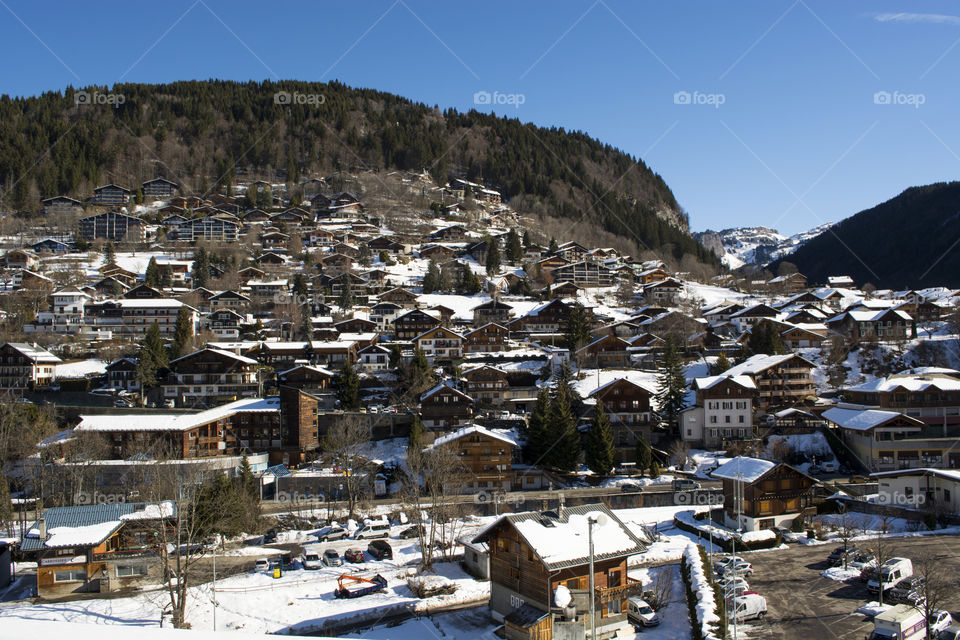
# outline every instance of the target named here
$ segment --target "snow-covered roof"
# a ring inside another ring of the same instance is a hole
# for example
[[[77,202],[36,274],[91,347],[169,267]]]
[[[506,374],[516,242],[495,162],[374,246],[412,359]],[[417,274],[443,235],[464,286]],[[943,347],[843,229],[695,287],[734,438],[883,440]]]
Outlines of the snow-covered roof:
[[[872,409],[865,410],[840,408],[834,407],[823,412],[822,417],[842,428],[860,431],[865,431],[884,424],[901,417],[909,421],[915,422],[917,426],[921,426],[922,422],[898,412]]]
[[[712,477],[725,479],[736,480],[741,479],[745,482],[750,483],[754,482],[776,466],[776,463],[766,460],[741,456],[737,456],[714,470],[711,474]]]
[[[756,385],[751,377],[744,375],[731,375],[726,373],[719,375],[695,378],[694,383],[699,389],[704,390],[708,389],[725,380],[729,380],[734,383],[749,389],[756,389]]]
[[[172,414],[168,413],[144,414],[81,415],[76,430],[81,431],[184,431],[240,412],[251,412],[280,411],[279,398],[247,398],[193,414]]]
[[[604,523],[597,522],[593,527],[594,561],[600,561],[642,553],[646,551],[646,547],[609,508],[602,504],[589,504],[572,507],[565,507],[557,511],[519,513],[505,515],[484,529],[474,538],[473,542],[484,542],[490,532],[503,522],[509,522],[524,539],[549,571],[588,564],[589,559],[588,518],[596,518]]]
[[[243,364],[253,365],[257,365],[257,360],[220,349],[210,347],[182,356],[170,362],[170,364],[192,357],[200,353],[205,352],[210,353],[234,360]]]
[[[20,548],[25,551],[33,551],[49,548],[78,547],[94,546],[100,544],[114,533],[128,520],[154,519],[173,516],[176,506],[171,502],[164,502],[159,504],[137,503],[120,503],[49,508],[42,515],[47,534],[41,540],[40,521],[35,522],[27,532]]]
[[[518,446],[518,443],[511,437],[501,432],[493,431],[479,425],[470,425],[448,434],[439,437],[426,449],[432,449],[454,441],[471,434],[476,434],[494,438],[512,446]]]
[[[7,345],[28,359],[39,364],[53,364],[60,363],[61,359],[35,343],[15,342],[11,342]]]
[[[928,375],[899,375],[886,378],[880,378],[849,388],[849,390],[854,391],[873,393],[888,392],[898,388],[903,388],[911,392],[924,391],[932,388],[944,391],[960,391],[960,380],[942,375],[935,377]]]
[[[813,367],[815,365],[795,354],[775,355],[756,354],[743,362],[731,368],[724,373],[727,375],[756,375],[768,369],[779,365],[793,358],[799,358]]]
[[[960,481],[960,470],[927,468],[914,468],[910,469],[905,469],[873,473],[870,477],[894,477],[908,475],[934,475],[956,481]]]

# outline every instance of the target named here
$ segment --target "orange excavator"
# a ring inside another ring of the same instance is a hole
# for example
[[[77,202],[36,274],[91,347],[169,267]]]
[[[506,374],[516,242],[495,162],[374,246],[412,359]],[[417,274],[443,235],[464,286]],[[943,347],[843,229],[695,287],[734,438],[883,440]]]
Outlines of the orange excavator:
[[[370,579],[355,575],[343,574],[338,579],[338,587],[333,594],[337,598],[357,598],[384,590],[387,585],[387,581],[379,573]]]

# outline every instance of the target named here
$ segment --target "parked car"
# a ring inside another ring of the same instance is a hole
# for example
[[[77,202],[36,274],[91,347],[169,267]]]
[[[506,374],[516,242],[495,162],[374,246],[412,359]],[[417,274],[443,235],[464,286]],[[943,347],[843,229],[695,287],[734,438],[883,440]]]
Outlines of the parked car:
[[[832,552],[828,557],[828,563],[832,566],[842,566],[845,561],[848,563],[856,558],[861,552],[854,546],[851,546],[846,548],[839,547]]]
[[[717,580],[717,584],[725,591],[731,591],[735,584],[736,586],[736,590],[741,590],[745,591],[749,590],[749,585],[745,579],[740,576],[734,577],[731,575],[721,577]]]
[[[320,554],[315,551],[306,551],[303,556],[302,563],[305,570],[316,570],[322,568],[323,565]]]
[[[403,539],[408,539],[417,538],[425,534],[426,530],[423,525],[414,525],[404,529],[399,533],[399,537]]]
[[[342,566],[343,562],[340,556],[336,550],[332,549],[326,549],[323,553],[323,562],[326,566],[333,567]]]
[[[954,625],[952,624],[945,629],[941,630],[936,637],[937,640],[960,640],[960,625]]]
[[[868,581],[867,585],[869,593],[876,594],[881,591],[885,592],[897,585],[900,581],[913,575],[912,561],[908,558],[896,557],[888,560],[879,568],[879,572],[874,574]]]
[[[745,593],[734,598],[732,607],[733,615],[738,622],[743,621],[757,619],[761,619],[766,615],[767,611],[766,601],[764,597],[754,592]]]
[[[660,625],[661,620],[653,609],[645,600],[635,597],[628,598],[627,617],[628,622],[638,629]]]
[[[364,563],[364,553],[362,549],[356,548],[350,548],[345,551],[343,558],[347,561],[351,563]]]
[[[270,568],[270,561],[266,558],[260,558],[255,561],[254,570],[258,572],[267,572]]]
[[[367,548],[367,552],[374,558],[381,561],[389,559],[393,559],[392,547],[386,541],[378,539],[370,542]]]
[[[388,538],[390,533],[390,524],[384,521],[368,522],[363,525],[355,532],[353,537],[358,540],[365,539]]]
[[[848,483],[852,484],[859,483],[867,483],[871,482],[870,478],[866,476],[862,475],[854,475],[849,478]]]
[[[861,570],[875,562],[875,557],[873,553],[867,552],[859,552],[854,559],[848,561],[848,567],[854,569]]]
[[[715,571],[719,571],[725,565],[733,561],[746,562],[742,557],[738,556],[721,556],[714,559],[713,564]]]
[[[271,544],[277,542],[277,533],[276,529],[270,529],[264,534],[263,539],[263,544]]]
[[[672,487],[674,491],[700,490],[701,484],[691,479],[683,478],[673,479]]]
[[[721,576],[731,575],[735,574],[739,576],[747,577],[751,575],[753,571],[751,563],[738,559],[724,564],[720,567],[719,572]]]
[[[889,598],[894,602],[912,603],[908,601],[915,599],[918,595],[918,590],[922,588],[926,580],[921,576],[914,575],[899,581],[893,588],[889,590]]]
[[[349,533],[346,529],[337,525],[331,525],[320,529],[316,534],[319,541],[325,542],[344,539],[348,537]]]
[[[938,637],[941,632],[947,630],[952,625],[953,621],[951,614],[942,610],[934,611],[929,619],[930,632],[934,637]]]
[[[635,493],[643,491],[643,487],[638,483],[624,483],[620,485],[621,492],[626,493]]]
[[[826,461],[821,464],[821,469],[822,467],[824,473],[836,473],[838,470],[838,464],[834,461]]]
[[[786,543],[795,543],[806,537],[804,533],[795,532],[783,527],[774,527],[773,530],[780,535],[783,542]]]

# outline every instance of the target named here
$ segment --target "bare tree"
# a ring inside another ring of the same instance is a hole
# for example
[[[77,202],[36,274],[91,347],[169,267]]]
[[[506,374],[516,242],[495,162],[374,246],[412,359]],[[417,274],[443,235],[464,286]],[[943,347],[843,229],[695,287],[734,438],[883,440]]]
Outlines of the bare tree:
[[[644,592],[645,599],[650,606],[657,611],[676,601],[674,586],[675,578],[673,566],[662,566]]]
[[[372,470],[372,466],[368,458],[363,455],[365,446],[371,439],[370,424],[361,416],[346,416],[337,420],[329,430],[322,443],[322,448],[332,464],[341,475],[341,483],[344,488],[348,505],[348,516],[355,516],[358,503],[368,494],[371,484],[370,474]]]
[[[440,447],[415,448],[408,451],[407,462],[408,473],[404,483],[404,506],[409,518],[417,525],[418,539],[422,553],[421,570],[430,570],[435,560],[435,553],[438,547],[446,560],[452,551],[461,521],[459,517],[463,505],[450,497],[459,494],[465,470],[459,458],[449,447]]]
[[[947,561],[951,558],[953,554],[939,554],[928,548],[921,551],[913,557],[914,576],[919,577],[922,582],[916,589],[918,599],[913,606],[923,613],[927,623],[927,637],[933,637],[930,628],[930,623],[937,611],[941,609],[946,599],[954,593],[955,589],[954,577]]]
[[[174,628],[190,628],[185,616],[190,585],[197,579],[197,566],[204,557],[206,549],[205,540],[217,530],[220,522],[232,515],[232,502],[205,499],[203,471],[192,464],[182,464],[165,456],[161,459],[140,466],[138,490],[148,509],[162,517],[155,519],[145,519],[143,524],[157,544],[158,557],[162,571],[163,597],[157,603],[161,608],[161,616],[170,614]]]
[[[871,546],[870,550],[874,556],[874,562],[876,578],[880,585],[878,596],[878,602],[882,606],[884,596],[881,567],[888,561],[895,556],[895,551],[889,538],[882,532],[871,540]]]
[[[848,567],[848,562],[846,550],[850,547],[850,541],[862,532],[862,521],[857,517],[852,515],[845,510],[840,515],[837,524],[837,537],[843,542],[844,550],[842,566],[846,570]]]

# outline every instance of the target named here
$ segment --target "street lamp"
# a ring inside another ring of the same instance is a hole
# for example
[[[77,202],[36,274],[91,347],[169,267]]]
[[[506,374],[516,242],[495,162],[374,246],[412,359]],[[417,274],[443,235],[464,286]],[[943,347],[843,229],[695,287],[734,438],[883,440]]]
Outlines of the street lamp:
[[[607,521],[606,515],[602,513],[598,513],[587,517],[588,529],[589,565],[589,606],[591,629],[591,640],[596,640],[595,616],[596,614],[595,607],[595,589],[594,558],[593,529],[594,525],[604,526]]]

